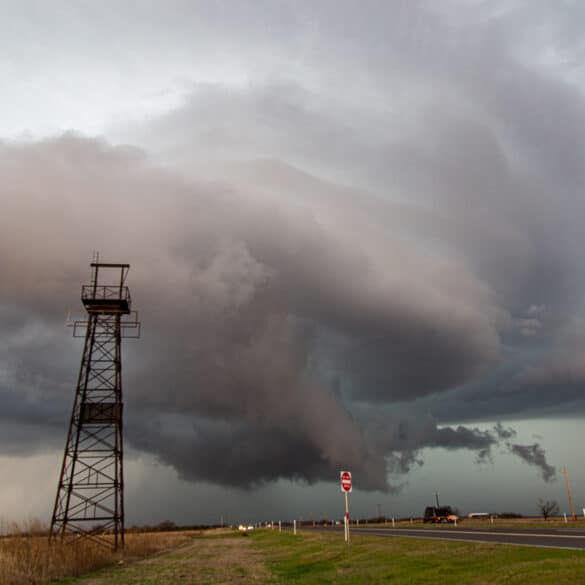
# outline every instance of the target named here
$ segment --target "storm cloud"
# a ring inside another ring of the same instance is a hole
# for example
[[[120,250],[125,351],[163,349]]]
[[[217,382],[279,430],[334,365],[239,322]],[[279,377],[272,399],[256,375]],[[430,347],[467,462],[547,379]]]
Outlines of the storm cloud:
[[[56,339],[59,316],[84,277],[79,250],[70,248],[71,229],[82,250],[91,249],[100,241],[103,255],[123,248],[133,265],[131,284],[148,332],[135,350],[127,387],[129,442],[174,465],[183,476],[248,486],[283,477],[315,481],[328,478],[341,466],[357,470],[364,488],[388,490],[387,471],[396,466],[406,472],[409,455],[425,447],[468,448],[485,455],[497,441],[497,434],[461,427],[440,429],[433,420],[374,420],[373,414],[352,415],[354,401],[386,404],[438,392],[475,378],[498,358],[498,324],[507,322],[486,288],[461,263],[442,254],[427,254],[356,213],[351,233],[352,204],[333,210],[329,198],[315,198],[315,208],[285,200],[277,202],[225,185],[195,182],[152,166],[141,152],[70,135],[36,144],[4,145],[1,168],[8,193],[18,193],[18,201],[3,218],[2,294],[20,310],[7,312],[6,325],[15,331],[7,346],[14,384],[27,388],[28,407],[4,411],[7,418],[25,423],[42,419],[56,428],[55,403],[64,406],[68,392],[61,378],[74,361],[48,360],[49,351],[60,357]],[[26,223],[36,207],[46,221]],[[392,205],[369,196],[382,211]],[[35,178],[25,171],[35,165]],[[79,219],[85,214],[92,219],[85,224]]]
[[[537,443],[530,445],[510,444],[511,451],[527,463],[538,466],[542,477],[547,482],[552,481],[556,475],[556,469],[547,463],[544,449],[538,444]]]
[[[423,461],[424,449],[472,450],[480,462],[492,458],[499,445],[539,470],[545,482],[555,477],[542,446],[515,444],[514,430],[499,424],[486,431],[461,422],[567,410],[582,399],[580,358],[585,344],[575,325],[582,322],[585,275],[583,256],[585,109],[583,89],[575,80],[576,60],[552,69],[543,65],[551,54],[575,56],[582,48],[572,26],[584,15],[527,5],[412,2],[372,3],[367,11],[351,2],[273,5],[218,14],[218,5],[201,3],[196,19],[189,3],[176,3],[183,18],[159,31],[170,47],[186,22],[202,29],[190,49],[215,57],[213,73],[203,58],[184,58],[191,65],[158,91],[181,96],[136,116],[113,116],[103,127],[104,138],[59,131],[46,138],[21,137],[0,142],[0,389],[3,451],[39,451],[8,425],[39,425],[48,446],[58,442],[66,422],[80,349],[61,328],[67,310],[79,308],[77,294],[93,250],[105,261],[131,263],[129,285],[145,326],[143,339],[125,344],[125,386],[129,444],[175,467],[181,477],[247,488],[285,478],[309,482],[334,479],[339,468],[352,468],[364,489],[392,491],[389,473],[405,473]],[[124,71],[136,68],[132,51],[120,51],[119,64]],[[75,9],[63,26],[73,29],[82,16]],[[63,55],[70,55],[71,36],[64,35]],[[123,6],[115,22],[131,18]],[[71,63],[72,75],[80,74],[80,63]],[[103,13],[104,26],[119,26]],[[208,74],[195,77],[195,64]],[[103,96],[115,96],[104,82]],[[132,32],[129,43],[144,43]]]

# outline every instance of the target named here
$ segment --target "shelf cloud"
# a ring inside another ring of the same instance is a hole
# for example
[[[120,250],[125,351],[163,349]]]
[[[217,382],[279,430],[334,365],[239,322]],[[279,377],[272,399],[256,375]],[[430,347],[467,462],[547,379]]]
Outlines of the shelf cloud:
[[[151,55],[152,75],[135,75],[142,92],[138,113],[113,109],[97,136],[78,131],[53,130],[44,137],[25,135],[0,141],[0,431],[2,452],[32,452],[58,444],[66,423],[80,349],[61,327],[68,309],[79,310],[78,290],[88,277],[88,263],[95,249],[105,261],[131,263],[128,284],[143,322],[143,339],[125,344],[124,377],[129,444],[175,467],[181,477],[247,488],[284,478],[312,483],[335,478],[339,468],[351,468],[367,490],[397,490],[390,478],[424,462],[424,449],[471,450],[479,462],[493,459],[501,448],[534,467],[545,482],[556,476],[542,444],[517,444],[514,430],[496,421],[536,414],[583,412],[582,380],[584,271],[583,255],[585,102],[578,72],[581,43],[574,24],[583,21],[582,9],[552,11],[543,3],[437,3],[418,2],[373,3],[368,12],[353,2],[285,3],[218,14],[217,3],[198,3],[197,19],[190,4],[178,2],[182,21],[159,32],[177,59],[158,62],[149,43],[131,27],[126,45],[103,48],[126,71],[138,71],[134,54]],[[104,98],[122,104],[136,92],[120,74],[114,86],[95,72]],[[140,29],[148,32],[168,11],[155,7]],[[46,447],[16,429],[34,424]],[[62,26],[78,34],[79,15],[74,9]],[[64,35],[60,54],[71,55],[70,35]],[[80,62],[70,63],[72,75],[85,79]],[[196,38],[187,55],[178,39]],[[19,59],[34,61],[35,47]],[[150,87],[156,73],[165,87]],[[98,41],[88,30],[88,47]],[[474,420],[492,425],[480,431]],[[120,6],[122,23],[131,16]]]

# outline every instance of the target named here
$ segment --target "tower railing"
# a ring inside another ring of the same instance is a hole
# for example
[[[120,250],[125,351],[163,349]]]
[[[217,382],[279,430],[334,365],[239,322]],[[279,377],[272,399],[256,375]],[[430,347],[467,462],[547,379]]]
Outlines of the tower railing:
[[[126,303],[130,306],[131,300],[128,286],[121,287],[116,285],[83,285],[82,288],[81,298],[84,303],[88,301],[102,300],[115,301]]]

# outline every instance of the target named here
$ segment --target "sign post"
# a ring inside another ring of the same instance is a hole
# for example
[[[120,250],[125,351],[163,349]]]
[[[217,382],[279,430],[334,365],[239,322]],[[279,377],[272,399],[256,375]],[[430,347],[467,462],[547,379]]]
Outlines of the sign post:
[[[345,495],[345,509],[344,526],[345,540],[348,545],[350,544],[350,536],[349,513],[348,495],[352,490],[352,477],[351,472],[347,471],[340,471],[340,482],[341,490]]]

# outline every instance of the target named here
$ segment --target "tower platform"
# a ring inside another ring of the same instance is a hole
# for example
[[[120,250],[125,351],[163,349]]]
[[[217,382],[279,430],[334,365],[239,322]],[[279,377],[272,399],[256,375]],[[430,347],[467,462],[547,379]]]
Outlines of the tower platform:
[[[115,285],[83,285],[82,290],[81,299],[84,306],[88,313],[117,314],[129,314],[131,311],[131,300],[128,287]]]

